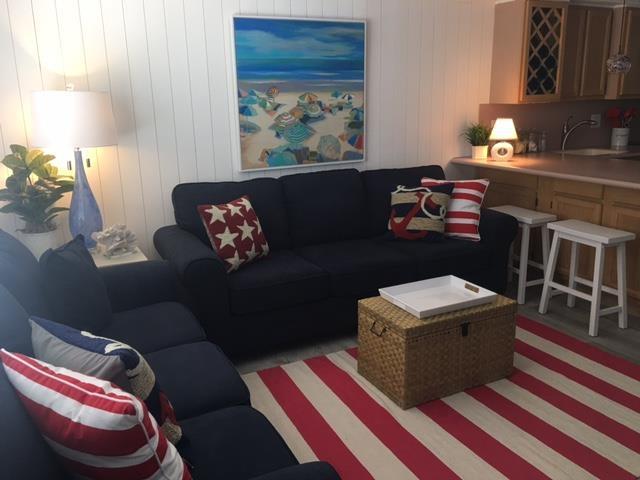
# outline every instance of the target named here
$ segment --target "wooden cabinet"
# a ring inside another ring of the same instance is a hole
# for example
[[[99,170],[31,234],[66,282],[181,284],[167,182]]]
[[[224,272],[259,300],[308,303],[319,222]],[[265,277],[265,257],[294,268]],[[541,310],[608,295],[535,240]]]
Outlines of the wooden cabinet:
[[[559,220],[576,219],[636,233],[637,239],[627,244],[628,295],[638,303],[640,299],[640,190],[634,190],[602,186],[598,184],[509,172],[485,168],[476,168],[476,174],[491,181],[485,200],[486,207],[509,204],[556,214]],[[580,246],[580,257],[578,272],[582,277],[591,278],[593,274],[594,250],[586,246]],[[605,283],[615,287],[616,281],[615,251],[607,252],[605,263]],[[561,275],[569,273],[570,246],[563,241],[559,256],[557,270]],[[535,257],[539,257],[537,238],[532,245]]]
[[[605,97],[607,80],[606,61],[609,55],[613,18],[613,9],[587,6],[578,6],[570,5],[567,15],[565,49],[563,69],[562,97],[570,99],[596,99]]]
[[[630,72],[624,75],[609,75],[609,79],[611,86],[608,96],[612,98],[640,98],[640,56],[640,8],[627,8],[621,23],[622,27],[622,51],[631,58],[632,68]],[[611,52],[617,54],[619,37],[614,33]]]
[[[537,0],[516,0],[495,5],[493,57],[490,100],[493,103],[527,103],[551,101],[560,99],[564,45],[564,34],[567,10],[567,2]]]

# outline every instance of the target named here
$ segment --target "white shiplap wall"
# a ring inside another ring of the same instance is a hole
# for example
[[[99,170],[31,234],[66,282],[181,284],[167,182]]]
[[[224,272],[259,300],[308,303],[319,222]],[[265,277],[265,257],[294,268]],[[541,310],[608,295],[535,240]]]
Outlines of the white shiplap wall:
[[[29,143],[30,91],[62,88],[71,81],[80,90],[110,91],[118,128],[119,144],[115,147],[87,150],[84,154],[95,161],[87,172],[107,224],[125,223],[137,233],[144,251],[153,256],[152,233],[160,226],[174,222],[170,198],[172,187],[180,182],[237,179],[286,174],[291,170],[247,173],[237,172],[239,149],[233,136],[231,41],[231,16],[236,13],[287,16],[367,19],[368,23],[367,160],[357,168],[399,167],[433,163],[446,164],[449,158],[467,152],[459,137],[460,128],[477,116],[478,104],[488,102],[494,0],[29,0],[0,0],[0,150],[7,153],[10,143]],[[21,226],[16,219],[0,214],[0,227],[12,231]],[[60,168],[68,158],[58,152]],[[0,182],[6,177],[6,169],[0,169]]]

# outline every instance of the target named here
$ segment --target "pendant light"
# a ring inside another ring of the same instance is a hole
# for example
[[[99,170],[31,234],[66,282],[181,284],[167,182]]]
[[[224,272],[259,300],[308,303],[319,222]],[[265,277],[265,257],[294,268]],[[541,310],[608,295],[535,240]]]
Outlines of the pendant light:
[[[610,56],[606,61],[607,71],[610,73],[621,74],[625,74],[629,72],[632,66],[630,57],[622,53],[622,39],[624,27],[626,8],[626,0],[623,1],[622,18],[620,28],[620,32],[618,49],[618,53]]]

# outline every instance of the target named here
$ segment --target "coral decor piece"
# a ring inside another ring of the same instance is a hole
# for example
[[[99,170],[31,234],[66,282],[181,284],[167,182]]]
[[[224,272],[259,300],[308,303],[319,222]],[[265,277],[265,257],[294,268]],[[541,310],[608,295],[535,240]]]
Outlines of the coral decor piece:
[[[640,114],[640,111],[634,107],[630,107],[625,110],[621,108],[615,107],[607,109],[606,116],[610,123],[613,128],[630,128],[630,125],[633,119],[637,118]]]
[[[91,237],[97,242],[96,251],[108,258],[110,258],[132,254],[136,251],[136,235],[124,225],[114,225],[100,232],[94,232]]]

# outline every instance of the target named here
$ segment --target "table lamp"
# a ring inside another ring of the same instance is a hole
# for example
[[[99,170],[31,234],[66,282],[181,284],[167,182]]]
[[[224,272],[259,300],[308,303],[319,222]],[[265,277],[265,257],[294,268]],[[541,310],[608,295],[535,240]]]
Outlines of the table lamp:
[[[40,91],[32,93],[33,145],[60,150],[67,148],[74,149],[75,165],[75,179],[69,214],[69,224],[72,235],[83,234],[87,248],[94,248],[96,243],[91,237],[92,233],[103,230],[102,217],[96,200],[92,192],[84,170],[81,148],[109,146],[117,143],[115,124],[109,94],[101,92],[75,91],[68,89],[64,91]]]
[[[498,161],[510,161],[513,155],[513,146],[507,141],[514,141],[518,139],[517,133],[512,119],[508,118],[497,118],[495,122],[490,136],[490,140],[499,141],[491,148],[491,159]]]

